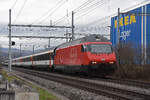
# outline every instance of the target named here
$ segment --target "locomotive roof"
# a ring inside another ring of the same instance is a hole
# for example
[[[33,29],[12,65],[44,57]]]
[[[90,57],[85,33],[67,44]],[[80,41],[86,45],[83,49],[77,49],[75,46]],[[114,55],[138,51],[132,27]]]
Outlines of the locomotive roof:
[[[92,35],[90,35],[79,39],[80,41],[80,43],[89,42],[109,42],[109,40],[103,36],[102,35],[98,35],[94,34]]]
[[[83,37],[79,39],[74,40],[70,42],[64,43],[58,46],[58,48],[64,48],[70,46],[76,45],[81,43],[90,42],[109,42],[109,40],[103,36],[101,35],[94,34],[92,35],[88,35],[90,36]]]

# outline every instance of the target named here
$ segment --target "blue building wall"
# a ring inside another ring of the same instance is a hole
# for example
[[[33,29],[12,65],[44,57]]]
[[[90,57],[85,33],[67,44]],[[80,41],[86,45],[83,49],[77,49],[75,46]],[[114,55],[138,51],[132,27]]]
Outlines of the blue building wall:
[[[122,12],[120,12],[125,14],[120,14],[120,29],[119,27],[120,33],[120,43],[124,45],[127,44],[131,44],[134,49],[135,47],[135,51],[136,50],[144,56],[144,60],[147,60],[147,55],[148,49],[150,46],[150,3],[132,10],[128,11],[128,13]],[[117,46],[118,42],[118,26],[117,24],[118,16],[116,16],[111,18],[111,41],[113,46]],[[141,15],[143,14],[149,14],[149,15]],[[136,49],[137,48],[139,49]]]

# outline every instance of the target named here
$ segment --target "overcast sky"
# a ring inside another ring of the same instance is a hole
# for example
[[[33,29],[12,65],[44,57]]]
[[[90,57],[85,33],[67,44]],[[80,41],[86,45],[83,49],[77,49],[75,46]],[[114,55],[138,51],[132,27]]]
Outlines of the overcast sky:
[[[52,20],[52,24],[53,24],[57,21],[68,13],[79,7],[84,3],[87,1],[92,2],[85,6],[80,10],[78,11],[75,11],[75,25],[85,25],[89,23],[93,22],[106,16],[108,16],[114,13],[117,13],[117,8],[119,8],[122,10],[133,6],[145,1],[149,1],[147,0],[0,0],[0,24],[8,24],[8,13],[9,9],[12,9],[12,23],[15,24],[39,24],[46,25],[50,24],[50,19]],[[70,25],[71,20],[71,16],[67,17],[61,22],[57,24],[59,25]],[[0,42],[2,42],[7,45],[8,41],[9,40],[0,38],[1,39]],[[30,40],[25,41],[24,39],[24,42],[28,42]],[[19,41],[19,39],[15,40],[18,41]],[[58,6],[55,5],[58,4]],[[51,16],[48,15],[51,14]],[[25,4],[24,6],[22,5]],[[1,36],[1,32],[0,34]]]
[[[0,0],[0,23],[8,23],[8,10],[11,9],[14,4],[16,4],[15,5],[12,10],[12,22],[17,18],[16,23],[21,23],[30,24],[36,20],[34,19],[37,19],[44,14],[46,15],[47,14],[46,12],[51,9],[56,8],[56,4],[60,1],[62,1],[61,3],[61,7],[54,12],[56,13],[53,13],[51,17],[50,17],[43,21],[46,23],[46,22],[49,23],[50,18],[55,22],[57,20],[65,15],[67,11],[69,12],[77,8],[81,5],[86,1],[89,1],[87,0],[17,0],[17,3],[16,0]],[[98,6],[90,13],[85,16],[84,15],[84,19],[91,19],[91,21],[98,19],[102,18],[101,17],[110,15],[112,13],[116,12],[118,7],[122,9],[124,9],[130,7],[139,3],[147,0],[93,0],[91,1],[96,1],[92,3],[97,3],[98,5],[99,1],[103,4],[101,4]],[[81,23],[80,17],[80,15],[85,14],[83,13],[87,10],[86,8],[84,12],[82,12],[82,11],[76,14],[75,13],[75,17],[79,17],[76,22]],[[21,11],[21,12],[18,17],[18,13],[23,5],[25,1],[25,4]],[[88,22],[90,21],[86,20],[86,22]],[[97,18],[96,19],[92,19],[93,18]],[[83,25],[84,23],[84,22],[82,23]],[[81,19],[83,20],[82,17]]]

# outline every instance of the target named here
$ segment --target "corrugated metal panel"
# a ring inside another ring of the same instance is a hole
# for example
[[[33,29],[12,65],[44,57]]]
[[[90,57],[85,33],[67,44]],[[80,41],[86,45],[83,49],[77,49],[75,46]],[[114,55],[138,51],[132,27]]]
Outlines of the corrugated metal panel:
[[[120,43],[123,44],[128,44],[126,43],[133,44],[131,45],[135,48],[138,48],[138,51],[143,55],[146,60],[147,54],[147,49],[150,43],[150,15],[149,16],[141,15],[142,14],[150,14],[150,5],[150,4],[149,4],[142,6],[138,8],[132,10],[127,13],[123,14],[120,15],[120,39]],[[118,43],[118,30],[117,32],[118,27],[117,23],[118,17],[116,16],[112,18],[111,19],[111,41],[113,46],[116,46]],[[136,15],[133,15],[134,14]]]

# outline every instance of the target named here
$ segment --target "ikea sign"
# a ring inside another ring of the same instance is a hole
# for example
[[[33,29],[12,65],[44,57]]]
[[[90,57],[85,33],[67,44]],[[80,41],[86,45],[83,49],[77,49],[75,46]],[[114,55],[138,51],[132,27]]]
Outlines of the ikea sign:
[[[120,18],[119,25],[122,26],[127,26],[127,25],[136,23],[136,18],[134,14],[133,14],[129,16],[126,16],[123,18],[124,17]],[[116,19],[114,22],[115,26],[116,29],[117,27],[118,21]]]

